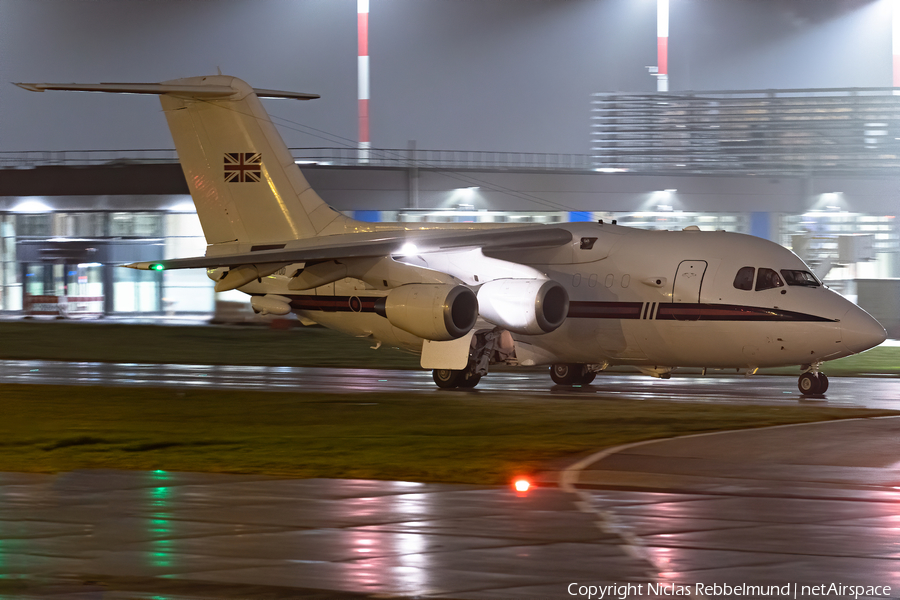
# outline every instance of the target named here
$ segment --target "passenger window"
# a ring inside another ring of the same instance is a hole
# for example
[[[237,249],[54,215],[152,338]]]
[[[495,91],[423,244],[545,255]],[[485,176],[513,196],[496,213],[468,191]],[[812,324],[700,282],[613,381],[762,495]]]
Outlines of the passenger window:
[[[771,269],[765,268],[760,268],[755,287],[756,291],[760,291],[784,286],[784,284],[777,272]]]
[[[818,287],[820,284],[814,275],[806,271],[800,270],[794,270],[782,269],[781,274],[784,278],[785,282],[790,286],[797,286]]]
[[[733,284],[736,289],[745,290],[752,290],[754,277],[754,267],[743,267],[738,271]]]

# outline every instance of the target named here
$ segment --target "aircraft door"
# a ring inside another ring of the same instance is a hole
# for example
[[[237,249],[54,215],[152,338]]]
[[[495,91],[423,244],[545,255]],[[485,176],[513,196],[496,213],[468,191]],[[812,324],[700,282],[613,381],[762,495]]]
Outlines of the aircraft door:
[[[673,302],[685,304],[699,304],[703,278],[708,262],[699,260],[686,260],[679,263],[673,285]],[[679,311],[675,312],[677,320],[697,320],[699,316],[699,310],[695,311]]]

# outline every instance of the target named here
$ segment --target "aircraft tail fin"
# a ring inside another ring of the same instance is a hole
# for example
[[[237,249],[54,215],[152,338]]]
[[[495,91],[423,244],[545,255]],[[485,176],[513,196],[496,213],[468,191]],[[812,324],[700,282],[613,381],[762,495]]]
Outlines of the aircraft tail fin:
[[[264,97],[306,100],[319,97],[314,95],[270,90],[255,90],[238,78],[218,75],[183,79],[153,84],[16,84],[31,91],[65,90],[121,93],[159,94],[162,105],[207,242],[212,245],[233,244],[256,246],[332,233],[342,233],[353,221],[328,206],[309,185],[259,100]]]

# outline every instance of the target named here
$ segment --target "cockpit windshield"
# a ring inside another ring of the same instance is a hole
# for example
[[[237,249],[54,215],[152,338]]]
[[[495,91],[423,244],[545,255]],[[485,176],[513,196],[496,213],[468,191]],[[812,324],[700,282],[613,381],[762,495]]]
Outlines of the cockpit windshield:
[[[753,267],[747,266],[740,269],[734,279],[733,285],[736,289],[752,291],[755,272],[755,268]]]
[[[746,266],[739,269],[733,283],[734,288],[747,291],[753,290],[762,291],[782,287],[786,284],[790,286],[818,287],[822,285],[816,277],[808,271],[801,270],[781,269],[781,278],[776,270],[768,268],[757,268]]]
[[[766,268],[760,268],[758,271],[755,290],[760,291],[780,287],[784,285],[777,272],[772,269]]]
[[[821,285],[814,275],[806,271],[800,270],[794,270],[782,269],[781,273],[788,286],[795,286],[818,287]]]

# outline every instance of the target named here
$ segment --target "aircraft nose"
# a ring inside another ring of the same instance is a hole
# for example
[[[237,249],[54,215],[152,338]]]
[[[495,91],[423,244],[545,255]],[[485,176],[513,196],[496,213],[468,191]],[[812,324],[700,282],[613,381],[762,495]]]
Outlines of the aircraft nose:
[[[886,331],[878,321],[862,309],[854,306],[850,308],[841,320],[842,344],[854,353],[859,353],[878,345],[886,340]]]

